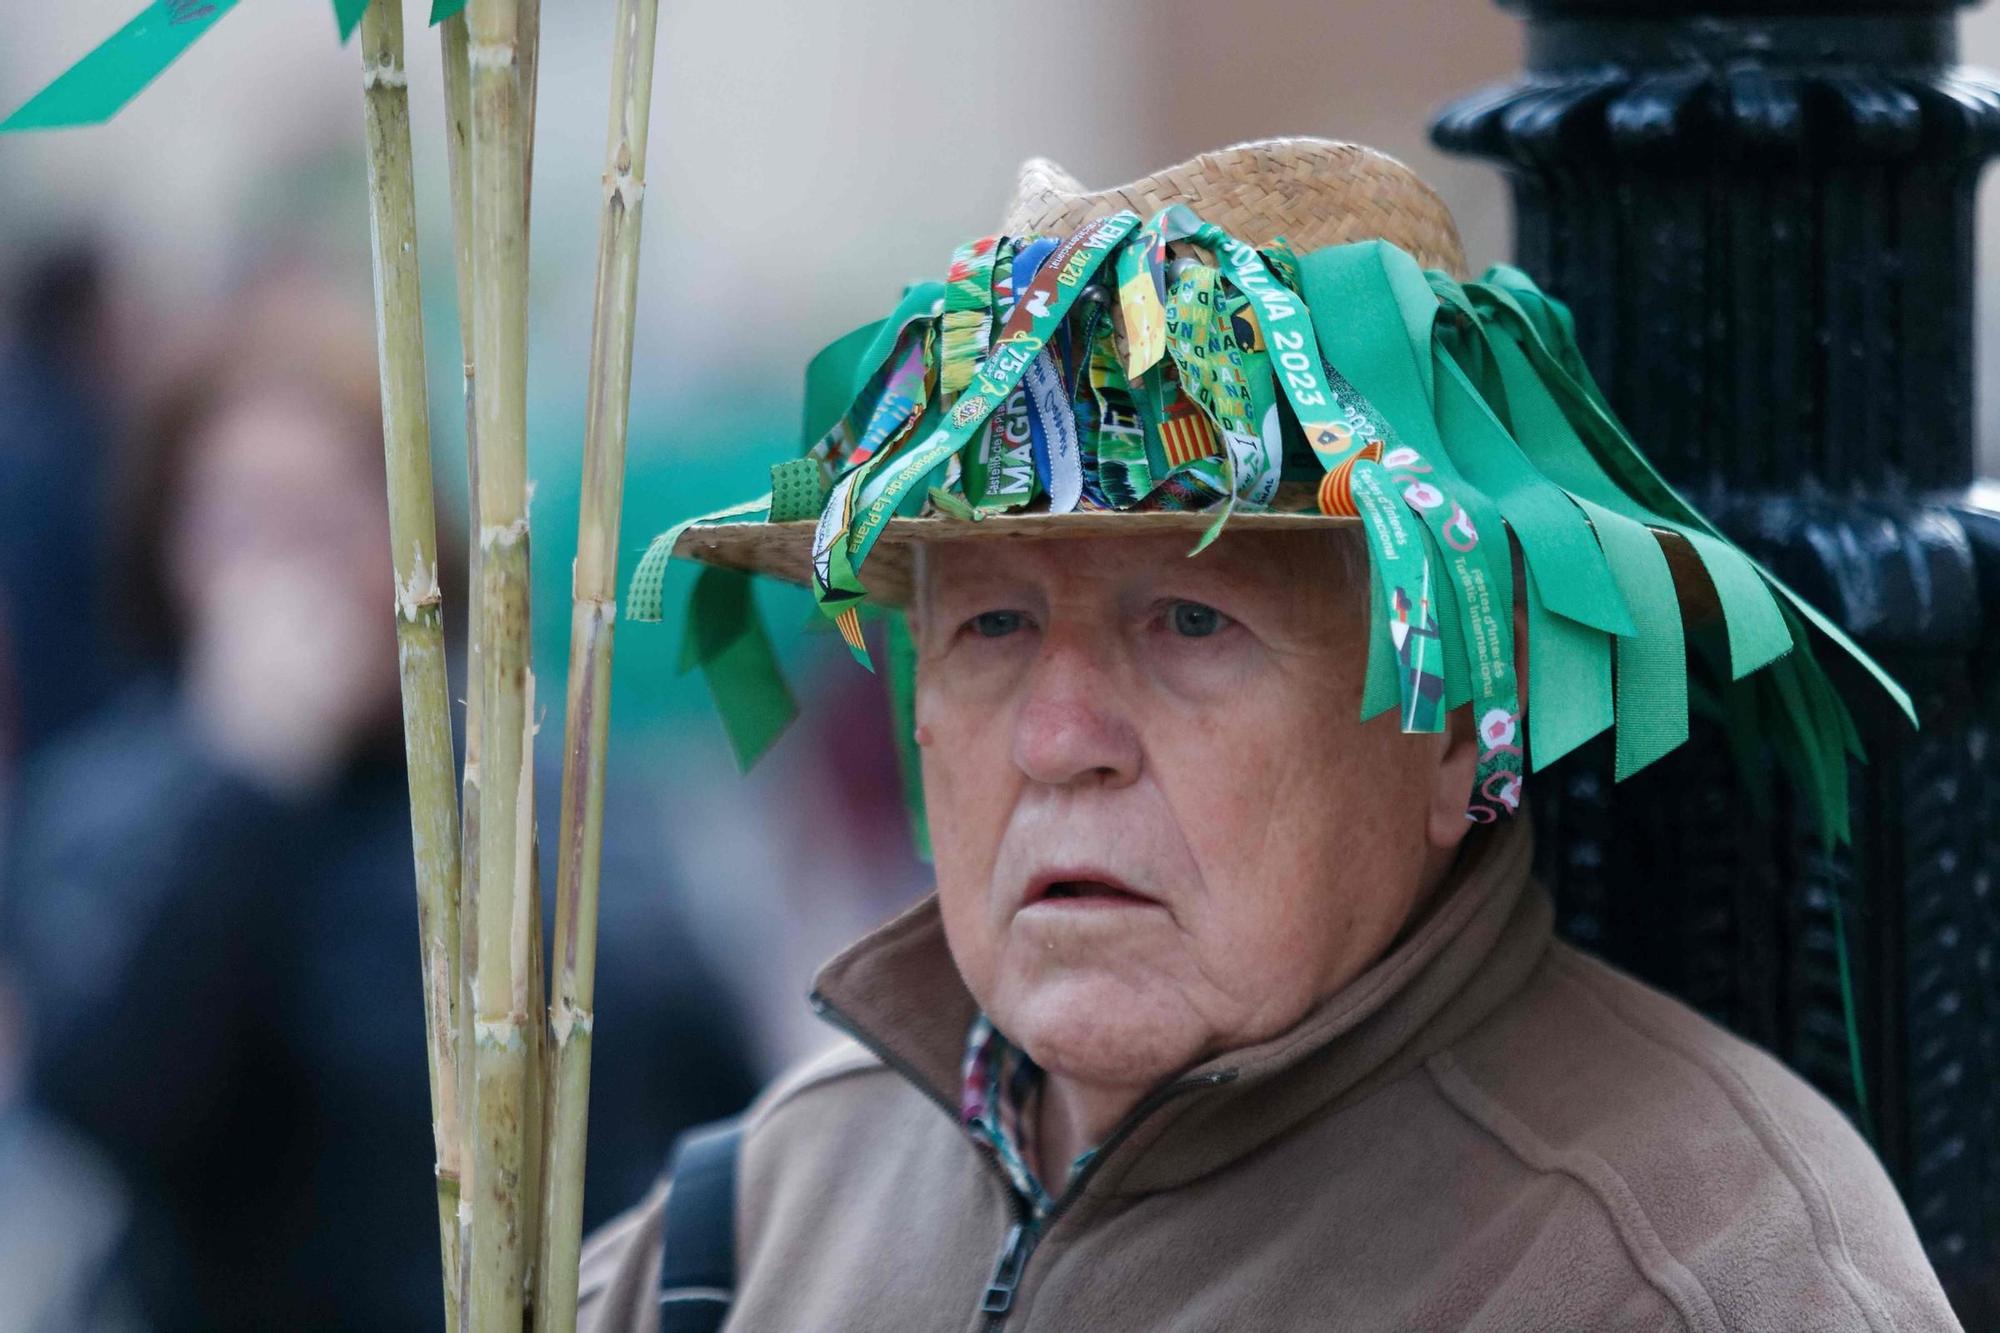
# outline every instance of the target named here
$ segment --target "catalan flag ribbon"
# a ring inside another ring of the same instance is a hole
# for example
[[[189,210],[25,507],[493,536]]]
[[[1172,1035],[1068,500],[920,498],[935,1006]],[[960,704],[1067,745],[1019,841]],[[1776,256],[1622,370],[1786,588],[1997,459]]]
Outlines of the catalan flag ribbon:
[[[1160,440],[1170,470],[1218,453],[1218,438],[1212,424],[1205,415],[1187,396],[1176,393],[1172,398],[1159,427]]]

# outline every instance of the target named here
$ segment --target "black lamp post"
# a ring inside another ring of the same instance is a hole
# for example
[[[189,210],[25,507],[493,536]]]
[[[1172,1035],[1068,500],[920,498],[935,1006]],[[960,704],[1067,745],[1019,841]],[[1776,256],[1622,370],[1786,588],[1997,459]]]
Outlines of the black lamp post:
[[[1855,846],[1831,859],[1781,784],[1767,820],[1751,818],[1757,782],[1737,769],[1716,729],[1697,725],[1692,743],[1612,792],[1608,747],[1585,748],[1530,783],[1543,865],[1568,934],[1776,1052],[1871,1129],[1968,1328],[2000,1328],[2000,512],[2000,493],[1977,485],[1973,403],[1974,191],[1984,161],[2000,151],[2000,81],[1959,67],[1953,0],[1501,0],[1527,19],[1527,71],[1444,109],[1432,131],[1441,147],[1495,161],[1514,187],[1518,262],[1575,310],[1584,353],[1622,417],[1682,492],[1862,641],[1912,690],[1924,726],[1913,731],[1861,683],[1847,681],[1871,760],[1853,771]],[[1864,1115],[1849,1062],[1834,905],[1845,903],[1868,1106]]]

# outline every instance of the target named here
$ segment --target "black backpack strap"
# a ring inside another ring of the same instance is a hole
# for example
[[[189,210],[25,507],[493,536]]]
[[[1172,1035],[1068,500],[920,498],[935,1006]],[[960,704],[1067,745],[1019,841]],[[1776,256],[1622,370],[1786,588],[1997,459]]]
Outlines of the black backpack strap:
[[[688,1130],[678,1139],[670,1164],[671,1183],[664,1215],[660,1293],[660,1333],[714,1333],[722,1327],[733,1299],[735,1283],[735,1201],[738,1152],[743,1130],[741,1116]]]

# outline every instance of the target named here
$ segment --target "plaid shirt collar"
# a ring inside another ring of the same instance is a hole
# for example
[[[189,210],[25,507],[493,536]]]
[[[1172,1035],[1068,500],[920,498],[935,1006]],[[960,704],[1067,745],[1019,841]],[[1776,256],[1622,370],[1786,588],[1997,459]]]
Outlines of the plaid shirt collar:
[[[1044,1072],[1024,1052],[1005,1037],[982,1012],[971,1025],[962,1065],[961,1122],[975,1141],[992,1149],[1030,1219],[1038,1226],[1045,1220],[1055,1201],[1030,1166]],[[1075,1157],[1068,1172],[1071,1180],[1096,1153],[1095,1147]]]

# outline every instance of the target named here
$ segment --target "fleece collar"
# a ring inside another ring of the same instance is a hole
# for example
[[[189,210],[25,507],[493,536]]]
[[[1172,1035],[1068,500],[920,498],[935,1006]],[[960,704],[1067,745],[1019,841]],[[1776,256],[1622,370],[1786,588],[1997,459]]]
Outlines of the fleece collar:
[[[1284,1033],[1265,1042],[1214,1057],[1174,1078],[1111,1136],[1086,1189],[1089,1194],[1143,1194],[1188,1183],[1223,1167],[1309,1118],[1352,1102],[1409,1070],[1474,1026],[1520,984],[1541,957],[1550,939],[1552,913],[1546,894],[1529,876],[1533,836],[1525,808],[1517,817],[1474,829],[1421,919],[1377,962]],[[934,894],[830,961],[815,980],[814,1004],[956,1119],[966,1034],[978,1011],[950,956]]]

